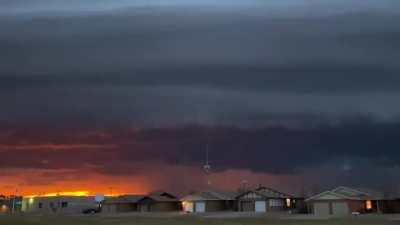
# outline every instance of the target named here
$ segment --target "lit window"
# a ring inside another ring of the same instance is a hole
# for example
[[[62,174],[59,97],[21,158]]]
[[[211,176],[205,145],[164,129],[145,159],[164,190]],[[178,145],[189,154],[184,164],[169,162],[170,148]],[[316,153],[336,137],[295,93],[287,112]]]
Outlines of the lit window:
[[[2,213],[7,212],[8,208],[6,205],[2,205],[0,209],[0,212],[4,212]]]
[[[367,210],[371,210],[372,208],[372,201],[368,200],[366,202],[366,208]]]
[[[291,207],[291,199],[287,198],[286,201],[286,205],[287,207]]]

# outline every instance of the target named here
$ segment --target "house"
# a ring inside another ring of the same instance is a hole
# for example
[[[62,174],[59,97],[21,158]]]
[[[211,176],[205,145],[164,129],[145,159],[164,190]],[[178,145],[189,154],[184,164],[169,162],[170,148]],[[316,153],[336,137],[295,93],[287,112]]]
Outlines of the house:
[[[158,212],[179,211],[181,206],[180,201],[173,195],[169,193],[165,192],[155,192],[145,195],[123,195],[106,199],[102,205],[102,213],[113,213],[136,212]]]
[[[96,202],[94,196],[67,196],[59,195],[57,196],[40,196],[24,197],[22,200],[22,211],[25,212],[39,213],[50,214],[66,214],[81,213],[84,209],[95,208],[99,207],[99,203]]]
[[[157,193],[152,193],[138,200],[138,210],[141,212],[166,212],[177,211],[181,210],[181,204],[179,200],[173,195],[169,193],[165,192],[159,192]]]
[[[261,186],[253,190],[249,190],[239,194],[236,198],[238,202],[238,210],[241,211],[267,212],[272,211],[282,211],[292,209],[294,209],[299,206],[302,200],[301,198],[296,198],[288,194],[283,193],[268,187]]]
[[[22,197],[18,196],[8,196],[0,195],[0,214],[8,213],[19,212],[21,211]]]
[[[314,215],[323,216],[327,216],[332,215],[337,216],[341,216],[350,214],[354,212],[360,213],[381,212],[386,208],[384,207],[389,205],[392,201],[391,199],[385,199],[382,193],[367,189],[345,187],[341,186],[329,191],[326,191],[306,199],[307,204],[308,203],[310,210]]]
[[[139,200],[143,199],[146,195],[122,195],[120,196],[107,198],[103,203],[102,206],[102,212],[105,213],[116,213],[133,212],[137,212],[139,208],[138,204]]]
[[[9,210],[10,206],[9,208],[9,202],[7,198],[3,195],[0,195],[0,213],[7,213],[11,210]]]
[[[181,198],[182,203],[182,207],[185,212],[194,213],[214,212],[217,211],[230,211],[235,209],[235,203],[234,194],[229,192],[209,191],[196,191],[198,192],[193,192]]]

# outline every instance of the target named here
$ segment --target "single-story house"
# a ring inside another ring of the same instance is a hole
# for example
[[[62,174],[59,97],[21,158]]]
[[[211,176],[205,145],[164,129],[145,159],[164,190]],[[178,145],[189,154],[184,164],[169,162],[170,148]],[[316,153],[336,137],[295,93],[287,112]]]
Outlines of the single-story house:
[[[181,204],[179,200],[173,195],[166,192],[162,192],[158,193],[152,193],[138,200],[138,210],[141,212],[161,212],[180,211],[181,209]]]
[[[105,213],[116,213],[133,212],[137,212],[139,208],[138,204],[139,200],[143,199],[147,195],[122,195],[120,196],[107,198],[103,203],[102,206],[102,212]]]
[[[371,190],[359,188],[355,188],[345,187],[341,186],[329,191],[326,191],[306,199],[306,201],[309,206],[310,210],[314,215],[323,216],[328,216],[330,215],[339,216],[351,214],[356,212],[358,213],[381,212],[384,208],[391,200],[385,199],[382,193]]]
[[[10,205],[8,200],[5,196],[1,195],[0,196],[0,213],[8,213],[9,211],[9,207],[10,209],[9,205]]]
[[[81,213],[83,210],[91,208],[96,208],[100,205],[95,200],[95,196],[37,196],[35,197],[24,197],[22,200],[22,211],[25,212],[41,213],[50,214],[66,214]]]
[[[216,191],[197,191],[189,194],[181,198],[182,203],[182,207],[185,212],[194,213],[214,212],[217,211],[233,211],[235,208],[235,201],[233,193]]]
[[[106,199],[102,205],[102,213],[112,213],[135,212],[158,212],[175,211],[179,211],[181,205],[178,199],[173,195],[169,193],[165,192],[154,192],[149,194],[143,195],[123,195]]]
[[[3,195],[0,195],[0,214],[8,213],[12,213],[13,209],[15,213],[16,212],[20,212],[21,211],[22,201],[22,197],[18,196],[9,196],[7,197]]]
[[[297,205],[302,201],[301,198],[296,198],[288,194],[283,193],[268,187],[261,186],[253,190],[249,190],[239,194],[236,198],[238,202],[238,210],[241,211],[267,212],[272,211],[282,211],[296,208],[296,204]]]

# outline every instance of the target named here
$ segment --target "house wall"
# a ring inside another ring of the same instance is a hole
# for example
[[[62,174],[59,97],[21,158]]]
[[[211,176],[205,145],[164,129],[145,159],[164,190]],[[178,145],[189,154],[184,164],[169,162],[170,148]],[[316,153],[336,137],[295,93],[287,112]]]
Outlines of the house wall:
[[[353,200],[347,200],[346,202],[348,203],[349,209],[349,213],[355,212],[366,213],[366,208],[365,210],[366,204],[365,206],[365,201]]]
[[[291,208],[289,209],[294,213],[307,213],[309,212],[309,208],[307,206],[306,202],[301,198],[297,198],[299,199],[294,199],[294,203],[293,203]]]
[[[123,204],[117,204],[116,207],[116,211],[119,212],[128,212],[137,211],[137,204],[135,203],[125,203]]]
[[[133,212],[137,211],[137,204],[135,203],[111,203],[109,204],[104,204],[102,207],[102,212],[107,213],[120,213],[129,212]]]
[[[206,201],[205,204],[206,202],[205,206],[206,212],[209,212],[222,211],[226,210],[227,207],[226,206],[225,201],[218,201],[214,200],[216,201]]]
[[[238,205],[238,211],[255,212],[255,202],[258,201],[266,201],[266,209],[268,208],[267,203],[268,200],[264,197],[253,192],[249,192],[249,193],[243,195],[238,198],[237,197]]]
[[[30,212],[50,214],[66,214],[81,213],[85,209],[98,207],[98,204],[94,201],[94,197],[91,196],[87,197],[78,197],[72,196],[74,197],[64,196],[57,196],[55,197],[45,197],[25,198],[23,199],[22,206],[24,212]]]
[[[313,213],[314,213],[314,206],[313,208],[314,203],[318,202],[323,203],[328,203],[329,205],[330,210],[330,214],[333,214],[332,204],[334,203],[338,203],[342,202],[347,204],[348,208],[349,209],[348,214],[352,214],[350,213],[355,212],[365,213],[367,212],[365,208],[366,207],[365,202],[366,201],[356,200],[350,200],[336,199],[332,199],[330,200],[316,200],[309,202],[310,208],[310,212]]]
[[[192,203],[194,208],[195,213],[196,211],[196,202],[204,202],[205,204],[205,211],[207,212],[226,211],[232,211],[236,209],[236,201],[222,200],[206,200],[202,201],[198,200],[200,201],[187,201],[188,203]]]
[[[174,211],[178,211],[179,209],[179,203],[177,202],[156,202],[150,205],[150,211],[157,212],[163,212]]]
[[[400,213],[400,199],[396,200],[390,200],[380,201],[379,204],[381,212],[386,213]]]
[[[255,203],[256,202],[248,200],[250,201],[239,201],[238,205],[239,205],[238,209],[239,211],[243,211],[247,212],[250,211],[255,211]]]
[[[366,201],[362,200],[346,200],[347,203],[349,207],[349,213],[355,212],[366,213],[400,213],[400,200],[378,200],[380,201],[373,200],[372,203],[372,209],[368,210],[366,208]]]
[[[145,199],[138,203],[138,208],[140,212],[163,212],[174,211],[178,211],[181,209],[181,205],[179,201],[158,202],[157,202],[151,199]]]
[[[104,204],[102,207],[102,213],[115,213],[117,212],[116,205],[117,204]]]
[[[285,199],[262,199],[260,198],[250,199],[246,197],[247,198],[240,198],[238,201],[238,211],[255,211],[255,202],[258,201],[265,201],[266,206],[266,210],[267,212],[272,211],[282,211],[287,210],[285,203]],[[280,202],[279,203],[279,204],[276,203]]]

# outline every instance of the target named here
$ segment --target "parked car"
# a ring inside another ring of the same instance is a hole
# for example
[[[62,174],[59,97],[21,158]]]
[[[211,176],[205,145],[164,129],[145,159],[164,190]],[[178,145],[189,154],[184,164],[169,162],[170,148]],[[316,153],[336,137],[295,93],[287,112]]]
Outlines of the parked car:
[[[98,213],[102,210],[99,208],[87,208],[89,209],[85,209],[81,212],[84,214],[93,214]]]

